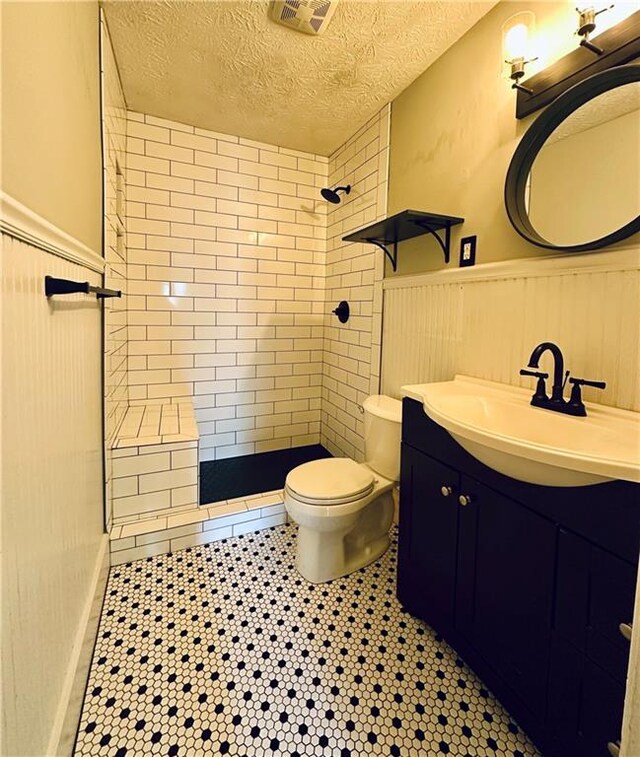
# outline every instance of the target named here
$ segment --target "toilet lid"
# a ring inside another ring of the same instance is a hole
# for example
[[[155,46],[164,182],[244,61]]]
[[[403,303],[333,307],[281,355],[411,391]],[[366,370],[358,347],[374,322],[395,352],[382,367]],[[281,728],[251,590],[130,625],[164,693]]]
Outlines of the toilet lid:
[[[374,478],[371,471],[348,458],[328,458],[313,461],[300,465],[290,472],[286,479],[286,487],[293,496],[301,501],[326,505],[344,503],[366,496],[372,491],[374,484]]]

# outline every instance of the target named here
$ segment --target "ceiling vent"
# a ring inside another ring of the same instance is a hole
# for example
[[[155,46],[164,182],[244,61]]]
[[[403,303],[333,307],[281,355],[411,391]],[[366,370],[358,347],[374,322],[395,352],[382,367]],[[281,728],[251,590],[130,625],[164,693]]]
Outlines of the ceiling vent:
[[[273,0],[270,15],[275,22],[304,33],[314,35],[323,34],[335,10],[338,0]]]

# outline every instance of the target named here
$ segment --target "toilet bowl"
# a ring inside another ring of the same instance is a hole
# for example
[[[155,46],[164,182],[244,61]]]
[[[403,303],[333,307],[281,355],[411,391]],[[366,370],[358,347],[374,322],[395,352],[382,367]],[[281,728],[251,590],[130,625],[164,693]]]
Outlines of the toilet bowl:
[[[384,553],[389,545],[389,531],[393,521],[394,507],[392,491],[399,476],[401,403],[389,397],[378,395],[367,398],[363,404],[365,419],[365,463],[358,463],[348,458],[332,458],[317,460],[298,466],[287,475],[284,491],[284,504],[292,520],[298,524],[296,567],[305,579],[314,583],[322,583],[348,574],[374,561]]]

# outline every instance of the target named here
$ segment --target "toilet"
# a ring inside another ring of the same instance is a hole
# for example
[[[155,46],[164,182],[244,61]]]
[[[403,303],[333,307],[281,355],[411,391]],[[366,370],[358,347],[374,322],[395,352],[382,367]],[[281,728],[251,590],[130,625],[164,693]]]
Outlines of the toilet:
[[[305,463],[290,471],[286,479],[284,491],[284,504],[292,520],[298,524],[296,567],[304,578],[313,583],[322,583],[348,574],[374,561],[386,551],[389,545],[389,531],[393,521],[394,509],[392,490],[400,476],[400,437],[402,405],[400,401],[384,395],[373,395],[363,402],[364,415],[365,463],[358,463],[348,458],[328,458]]]

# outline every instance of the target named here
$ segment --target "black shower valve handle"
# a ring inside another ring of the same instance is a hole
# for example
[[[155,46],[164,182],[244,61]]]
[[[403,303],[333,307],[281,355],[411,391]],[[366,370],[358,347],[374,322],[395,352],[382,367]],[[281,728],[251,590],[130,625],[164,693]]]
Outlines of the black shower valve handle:
[[[339,304],[336,308],[332,310],[332,313],[336,315],[341,323],[345,323],[348,321],[350,314],[350,308],[348,302],[343,300]]]

